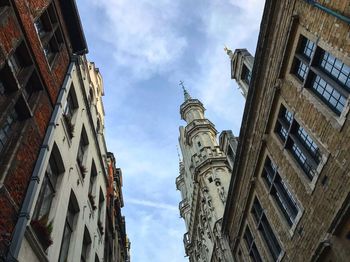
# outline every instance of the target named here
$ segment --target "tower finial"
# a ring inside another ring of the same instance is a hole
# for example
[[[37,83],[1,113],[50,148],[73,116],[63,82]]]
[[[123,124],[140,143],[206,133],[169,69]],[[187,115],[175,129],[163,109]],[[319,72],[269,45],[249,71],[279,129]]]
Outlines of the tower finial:
[[[184,93],[184,97],[185,101],[186,101],[190,99],[191,99],[191,97],[185,88],[184,83],[181,79],[179,84],[182,88]]]

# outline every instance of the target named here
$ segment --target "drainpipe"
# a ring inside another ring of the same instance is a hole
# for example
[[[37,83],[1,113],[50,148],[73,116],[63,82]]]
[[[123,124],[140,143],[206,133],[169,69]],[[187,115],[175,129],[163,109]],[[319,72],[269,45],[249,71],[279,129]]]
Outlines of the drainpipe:
[[[32,208],[34,204],[34,198],[36,194],[39,189],[39,182],[43,177],[45,173],[46,167],[45,163],[47,162],[50,155],[49,153],[53,144],[54,140],[54,134],[56,126],[58,126],[58,122],[60,119],[60,112],[61,114],[64,99],[62,98],[66,97],[65,93],[68,93],[70,85],[66,84],[71,80],[71,73],[76,60],[73,60],[70,64],[65,78],[62,86],[59,93],[56,105],[55,106],[45,135],[43,143],[40,149],[38,158],[30,181],[27,190],[26,195],[19,214],[13,234],[8,253],[6,261],[17,262],[17,260],[26,229],[27,225],[30,220],[30,213]]]
[[[305,1],[313,6],[317,7],[318,8],[335,17],[343,21],[348,24],[350,24],[350,18],[340,14],[337,12],[324,6],[319,3],[318,3],[314,0],[303,0]]]

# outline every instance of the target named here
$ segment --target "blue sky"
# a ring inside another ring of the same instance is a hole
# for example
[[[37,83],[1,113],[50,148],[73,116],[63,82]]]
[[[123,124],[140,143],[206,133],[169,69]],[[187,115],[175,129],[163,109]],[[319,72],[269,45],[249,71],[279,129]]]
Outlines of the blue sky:
[[[218,131],[230,129],[238,136],[244,105],[244,101],[234,81],[230,79],[230,65],[228,57],[223,50],[225,44],[233,50],[237,48],[245,48],[254,53],[264,4],[264,0],[213,0],[209,1],[193,0],[77,0],[79,10],[89,48],[88,58],[99,67],[103,77],[105,93],[104,102],[106,114],[106,137],[108,150],[115,154],[118,167],[122,168],[124,181],[123,189],[125,206],[122,211],[126,218],[127,232],[131,240],[131,260],[137,262],[171,262],[186,261],[182,240],[185,229],[183,220],[179,218],[178,203],[180,199],[180,193],[176,191],[175,179],[178,175],[178,158],[176,149],[179,126],[186,124],[180,119],[179,107],[183,100],[183,95],[178,83],[182,79],[191,96],[200,99],[206,108],[206,116],[215,124]]]

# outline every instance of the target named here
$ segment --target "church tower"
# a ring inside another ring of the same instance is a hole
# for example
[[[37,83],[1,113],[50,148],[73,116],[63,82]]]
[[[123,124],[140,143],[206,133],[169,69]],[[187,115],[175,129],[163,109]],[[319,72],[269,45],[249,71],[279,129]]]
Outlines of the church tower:
[[[184,242],[185,250],[191,261],[230,261],[229,250],[222,238],[221,233],[221,220],[223,216],[231,174],[226,155],[221,151],[217,141],[217,132],[213,123],[206,119],[204,113],[205,109],[202,103],[197,99],[193,99],[183,87],[185,100],[180,107],[181,118],[186,121],[186,127],[181,126],[179,139],[183,160],[180,160],[180,174],[176,179],[176,187],[181,193],[182,200],[179,204],[180,214],[185,221],[187,232],[184,236]]]
[[[254,61],[254,57],[246,50],[248,49],[236,49],[234,52],[226,47],[224,49],[229,57],[231,62],[231,79],[235,79],[238,85],[241,90],[243,96],[246,98],[248,93],[249,87],[251,80],[252,73]]]

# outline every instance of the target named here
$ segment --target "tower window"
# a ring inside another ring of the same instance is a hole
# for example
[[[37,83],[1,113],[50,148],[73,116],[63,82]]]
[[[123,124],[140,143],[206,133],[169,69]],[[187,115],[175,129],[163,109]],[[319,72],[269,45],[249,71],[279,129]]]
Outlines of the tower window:
[[[201,144],[198,140],[197,145],[198,143],[198,147],[201,147]]]
[[[241,76],[242,80],[243,80],[249,85],[250,85],[251,79],[251,71],[246,67],[248,66],[243,65],[242,68],[242,72]]]

